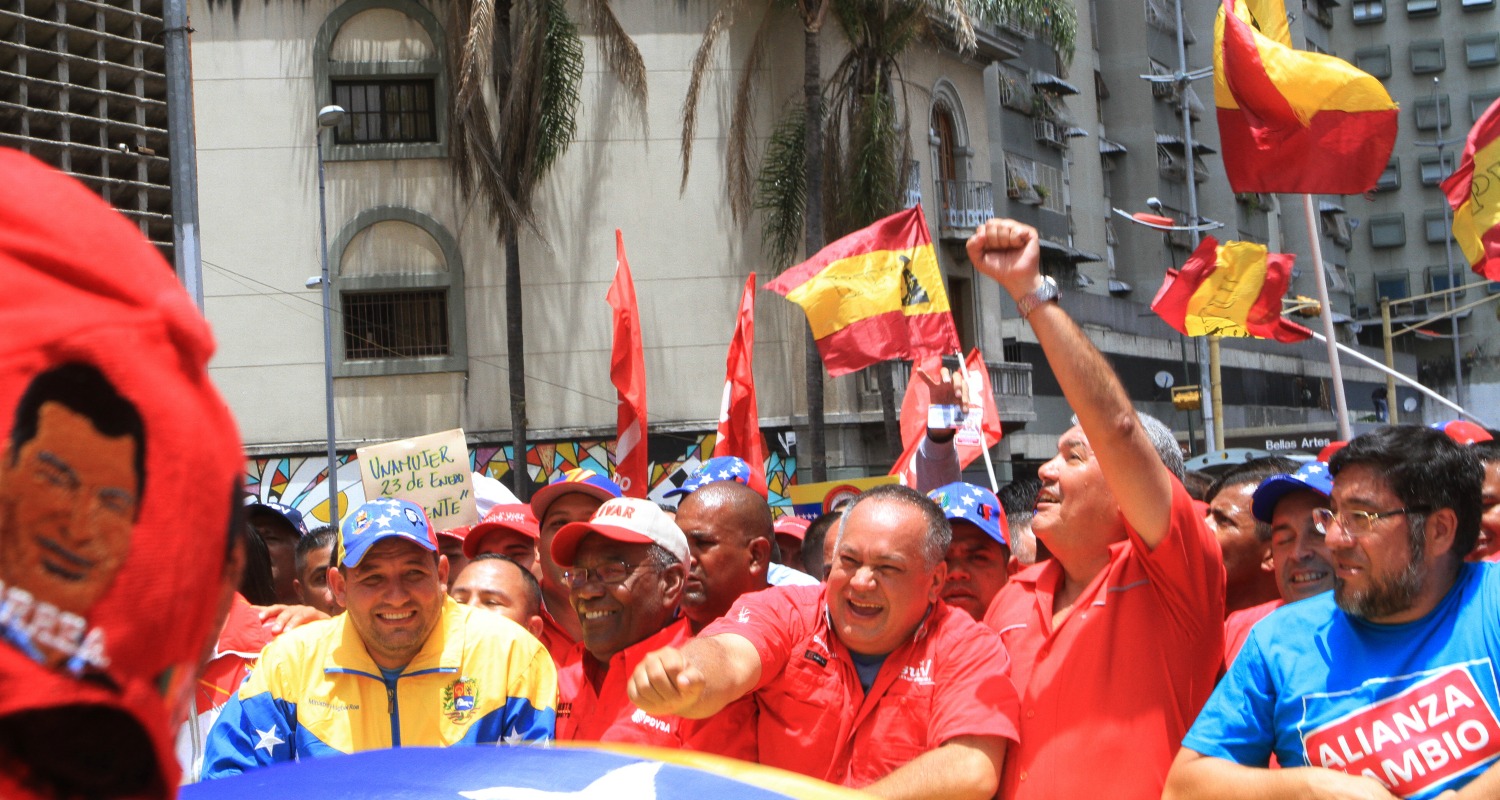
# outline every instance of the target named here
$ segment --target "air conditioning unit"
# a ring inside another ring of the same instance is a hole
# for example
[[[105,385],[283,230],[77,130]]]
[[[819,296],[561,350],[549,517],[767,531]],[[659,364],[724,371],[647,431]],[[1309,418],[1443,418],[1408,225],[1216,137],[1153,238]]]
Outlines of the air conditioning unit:
[[[1060,149],[1066,148],[1065,128],[1055,121],[1037,118],[1034,122],[1034,139]]]

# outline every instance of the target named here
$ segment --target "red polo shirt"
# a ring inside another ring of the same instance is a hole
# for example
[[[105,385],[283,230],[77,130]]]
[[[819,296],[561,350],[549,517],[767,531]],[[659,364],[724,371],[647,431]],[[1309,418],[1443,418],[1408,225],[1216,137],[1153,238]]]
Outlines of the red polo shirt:
[[[961,611],[937,602],[911,640],[887,656],[866,696],[848,652],[829,625],[824,585],[773,588],[741,597],[727,615],[706,627],[700,636],[733,633],[747,638],[758,651],[762,667],[760,682],[752,694],[758,709],[759,763],[854,787],[868,786],[919,755],[961,735],[1016,737],[1017,695],[1008,677],[1009,660],[999,638]]]
[[[541,610],[543,625],[540,640],[552,658],[559,671],[575,656],[577,642],[554,618],[543,603]]]
[[[1063,585],[1063,570],[1054,559],[1019,573],[999,592],[984,621],[999,633],[1013,660],[1012,676],[1021,695],[1020,743],[1007,751],[1000,796],[1006,800],[1103,797],[1159,799],[1171,763],[1189,726],[1211,693],[1223,659],[1225,574],[1218,545],[1180,483],[1174,478],[1169,533],[1153,552],[1132,529],[1127,540],[1110,545],[1110,563],[1085,589],[1057,630],[1052,627],[1054,597]]]
[[[715,716],[702,720],[689,720],[673,716],[653,717],[637,708],[628,698],[627,688],[630,677],[646,654],[665,647],[680,647],[691,638],[688,621],[682,617],[650,637],[614,655],[607,664],[601,664],[578,643],[558,675],[560,700],[557,717],[557,739],[627,743],[696,750],[752,761],[756,758],[754,706],[748,697],[732,704]],[[597,693],[589,676],[603,672]]]
[[[1253,626],[1272,612],[1285,604],[1280,598],[1259,605],[1233,612],[1224,621],[1225,637],[1225,667],[1231,664],[1248,637]]]

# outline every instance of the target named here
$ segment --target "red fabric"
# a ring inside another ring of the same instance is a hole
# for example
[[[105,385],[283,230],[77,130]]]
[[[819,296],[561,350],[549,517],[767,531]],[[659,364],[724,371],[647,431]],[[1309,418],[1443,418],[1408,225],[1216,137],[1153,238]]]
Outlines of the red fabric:
[[[1250,27],[1227,8],[1223,15],[1223,73],[1239,108],[1216,108],[1221,147],[1228,181],[1235,192],[1330,194],[1360,194],[1373,188],[1387,164],[1397,136],[1397,108],[1357,112],[1318,110],[1304,127],[1279,87],[1270,79]]]
[[[735,331],[729,347],[726,366],[726,380],[713,456],[737,456],[747,463],[751,472],[748,485],[763,496],[768,493],[765,473],[766,453],[765,441],[760,426],[753,371],[755,272],[747,278],[738,312]]]
[[[576,641],[555,619],[547,610],[544,604],[541,613],[543,628],[540,640],[551,656],[559,671],[574,658]]]
[[[1225,655],[1224,662],[1226,667],[1232,663],[1247,639],[1252,627],[1282,605],[1285,601],[1278,599],[1233,612],[1224,621],[1225,641]]]
[[[1194,294],[1205,283],[1216,279],[1215,272],[1220,267],[1219,244],[1212,236],[1205,236],[1180,270],[1169,270],[1166,278],[1150,306],[1165,322],[1184,335],[1190,335],[1185,321],[1189,315],[1198,316],[1189,307]],[[1310,330],[1281,316],[1281,301],[1289,285],[1295,256],[1279,253],[1268,253],[1265,264],[1266,276],[1260,292],[1244,320],[1232,320],[1243,325],[1253,336],[1291,343],[1305,340],[1311,336]]]
[[[124,559],[92,569],[86,583],[101,594],[65,618],[41,571],[0,566],[8,607],[6,639],[0,642],[0,716],[83,703],[119,709],[137,720],[154,747],[159,785],[174,788],[180,779],[172,740],[195,692],[199,666],[214,638],[231,589],[223,579],[226,540],[244,462],[235,422],[209,378],[208,361],[216,346],[208,326],[166,262],[135,226],[80,183],[18,151],[0,148],[0,387],[0,457],[10,466],[11,436],[20,396],[43,373],[69,363],[91,366],[139,414],[144,432],[141,470],[109,457],[110,466],[131,469],[140,490],[132,499]],[[34,509],[0,476],[0,530],[5,530],[7,557],[19,554],[23,538],[39,536],[34,524],[19,524],[12,511]],[[52,657],[71,651],[76,670]],[[72,441],[84,441],[86,423],[71,430]],[[69,465],[80,471],[100,466],[81,461]]]
[[[900,414],[900,424],[904,450],[888,474],[902,476],[903,485],[916,487],[918,483],[914,467],[916,452],[927,433],[927,418],[930,405],[930,390],[926,382],[916,374],[919,368],[936,377],[942,366],[938,357],[927,357],[919,362],[913,361]],[[973,348],[965,360],[970,378],[981,381],[982,419],[979,432],[966,426],[954,436],[960,471],[1001,440],[1003,434],[988,369],[978,348]]]
[[[731,704],[718,714],[704,720],[690,720],[672,716],[657,718],[647,715],[629,701],[626,689],[630,677],[646,654],[665,647],[680,647],[691,638],[688,620],[682,618],[612,657],[607,665],[602,665],[578,643],[568,663],[559,670],[558,740],[615,742],[695,750],[753,761],[756,753],[753,702],[746,698]],[[604,671],[597,693],[589,676],[593,671]]]
[[[613,310],[613,340],[610,375],[618,394],[617,417],[617,439],[615,453],[616,481],[626,496],[645,498],[649,487],[649,467],[647,451],[647,389],[640,318],[633,282],[624,247],[622,233],[617,229],[617,268],[606,299]]]
[[[928,314],[908,316],[898,310],[865,318],[815,342],[829,376],[837,377],[855,372],[882,361],[957,351],[956,339],[949,350],[939,349],[947,331],[952,329],[951,315],[943,314]],[[931,347],[925,345],[919,349],[909,344],[909,340],[935,342]]]
[[[1020,692],[1023,715],[1019,743],[1007,750],[1000,797],[1010,800],[1106,797],[1117,799],[1160,797],[1167,771],[1190,724],[1209,697],[1222,663],[1225,575],[1218,546],[1180,483],[1172,480],[1171,531],[1153,552],[1132,530],[1127,539],[1110,546],[1110,563],[1083,591],[1058,629],[1052,627],[1054,598],[1063,585],[1062,567],[1053,559],[1013,576],[990,607],[984,622],[999,632],[1012,660],[1012,677]]]
[[[1489,175],[1487,180],[1494,181],[1493,174],[1498,165],[1494,163],[1476,165],[1476,153],[1500,138],[1500,100],[1490,106],[1476,121],[1467,137],[1464,151],[1457,167],[1451,175],[1443,181],[1441,187],[1452,209],[1457,212],[1467,203],[1479,202],[1472,191],[1475,171]],[[1471,262],[1472,271],[1491,281],[1500,281],[1500,227],[1492,227],[1478,232],[1483,256]]]
[[[240,595],[236,594],[224,627],[219,637],[214,654],[205,666],[199,681],[195,706],[200,713],[222,707],[239,687],[261,651],[274,637],[260,619],[258,610]]]
[[[1334,194],[1362,194],[1374,187],[1389,160],[1397,130],[1397,110],[1359,112],[1321,111],[1311,118],[1309,127],[1299,129],[1274,149],[1258,150],[1254,132],[1239,109],[1216,109],[1224,167],[1234,192]]]
[[[957,352],[960,346],[951,313],[947,311],[908,315],[898,309],[857,320],[816,341],[825,369],[833,377],[851,373],[883,361],[901,358],[919,359],[927,355]],[[931,252],[932,244],[924,214],[919,205],[879,220],[828,245],[806,261],[790,268],[763,287],[784,296],[816,277],[826,268],[838,261],[881,251],[902,251],[925,247]],[[939,277],[938,285],[929,288],[936,295],[944,291]]]
[[[912,640],[888,655],[868,695],[864,694],[849,654],[829,625],[824,585],[778,587],[742,596],[728,614],[705,628],[701,637],[733,632],[754,644],[762,664],[760,684],[752,694],[759,709],[759,763],[858,788],[876,781],[917,756],[959,735],[996,736],[1015,742],[1018,698],[1007,676],[1009,660],[999,639],[963,612],[937,602]]]

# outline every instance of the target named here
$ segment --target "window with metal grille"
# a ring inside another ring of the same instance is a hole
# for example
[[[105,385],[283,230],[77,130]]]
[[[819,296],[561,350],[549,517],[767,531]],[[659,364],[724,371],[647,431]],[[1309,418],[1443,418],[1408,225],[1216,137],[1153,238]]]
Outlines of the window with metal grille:
[[[347,110],[344,120],[335,130],[335,143],[340,144],[432,142],[437,140],[436,108],[434,102],[434,82],[430,79],[406,79],[402,80],[334,81],[334,102]]]
[[[1358,24],[1383,21],[1385,17],[1385,7],[1384,0],[1354,0],[1351,6],[1353,21]]]
[[[415,358],[429,356],[446,356],[450,353],[447,290],[410,290],[406,291],[342,292],[345,357],[350,360]]]

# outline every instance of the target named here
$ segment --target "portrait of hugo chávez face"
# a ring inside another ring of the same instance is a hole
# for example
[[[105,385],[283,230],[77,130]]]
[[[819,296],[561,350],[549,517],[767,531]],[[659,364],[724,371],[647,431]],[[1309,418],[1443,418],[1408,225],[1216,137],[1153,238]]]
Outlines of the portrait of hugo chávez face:
[[[96,367],[81,363],[67,363],[41,372],[29,383],[15,409],[12,428],[0,463],[0,627],[4,641],[50,667],[63,666],[76,673],[109,665],[102,632],[90,628],[89,614],[127,558],[145,482],[145,431],[141,416]]]

